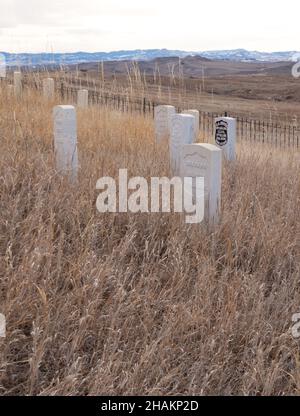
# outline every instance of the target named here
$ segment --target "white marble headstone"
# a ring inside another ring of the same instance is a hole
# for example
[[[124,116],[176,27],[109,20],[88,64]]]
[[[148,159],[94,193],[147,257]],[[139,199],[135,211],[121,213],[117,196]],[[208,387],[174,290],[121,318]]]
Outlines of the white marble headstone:
[[[180,174],[180,164],[182,153],[182,146],[185,144],[192,144],[194,141],[194,116],[187,114],[177,114],[172,117],[171,133],[170,142],[170,162],[172,171],[174,175]]]
[[[77,138],[77,129],[76,112],[74,107],[69,105],[61,105],[54,107],[53,113],[54,119],[54,144],[56,160],[56,169],[63,174],[68,175],[73,181],[77,179],[78,165]]]
[[[234,161],[236,158],[236,131],[237,127],[235,118],[227,117],[220,117],[215,119],[215,143],[218,147],[222,149],[225,157],[229,161]]]
[[[183,114],[189,114],[193,116],[194,116],[195,120],[194,127],[194,131],[195,137],[194,142],[197,142],[199,136],[200,128],[200,114],[198,110],[197,110],[191,109],[193,110],[189,110],[183,111]]]
[[[14,74],[14,93],[16,97],[20,97],[22,94],[22,73],[19,71],[15,71]]]
[[[180,175],[182,178],[186,177],[190,177],[194,178],[199,177],[204,177],[204,190],[205,206],[204,219],[210,224],[215,224],[219,221],[221,198],[222,164],[222,151],[215,145],[204,143],[197,143],[199,144],[185,145],[183,146],[182,153]]]
[[[12,96],[14,92],[14,86],[12,85],[7,85],[7,94],[8,96]]]
[[[54,96],[54,90],[55,92],[54,85],[54,79],[52,78],[47,78],[43,80],[43,95],[45,99],[49,100],[53,100]]]
[[[175,107],[168,105],[163,105],[155,107],[154,112],[155,132],[156,140],[158,143],[164,140],[165,139],[169,139],[170,135],[172,118],[176,113],[176,111]]]
[[[88,90],[84,89],[78,90],[77,101],[78,108],[86,109],[88,106]]]

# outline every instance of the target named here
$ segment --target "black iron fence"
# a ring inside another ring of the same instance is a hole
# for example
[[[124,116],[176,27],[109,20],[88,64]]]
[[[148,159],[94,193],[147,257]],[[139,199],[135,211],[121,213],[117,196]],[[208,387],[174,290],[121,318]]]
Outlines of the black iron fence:
[[[247,141],[263,143],[268,143],[282,148],[287,147],[299,148],[300,144],[299,140],[300,136],[300,126],[296,121],[291,124],[285,124],[278,122],[271,122],[263,120],[245,118],[231,112],[228,116],[236,118],[237,122],[237,139],[241,141]],[[131,113],[137,113],[154,116],[154,109],[157,105],[166,104],[146,97],[137,97],[126,94],[120,94],[99,90],[94,86],[87,85],[83,87],[89,90],[89,99],[91,104],[105,106],[119,111]],[[200,134],[203,139],[207,140],[214,135],[214,121],[216,117],[224,116],[224,114],[208,112],[199,110],[200,116]],[[56,80],[56,87],[58,92],[63,100],[68,100],[72,102],[76,102],[79,87],[65,81],[60,81]],[[35,82],[34,85],[38,90],[40,87],[39,82]],[[177,107],[179,113],[185,109]]]
[[[268,143],[280,147],[289,147],[300,148],[300,127],[298,124],[290,125],[281,124],[277,122],[267,122],[263,120],[250,119],[230,113],[229,116],[236,118],[237,122],[237,139],[253,142]],[[200,112],[200,130],[204,137],[214,135],[214,121],[216,117],[225,116],[221,114],[205,112]]]

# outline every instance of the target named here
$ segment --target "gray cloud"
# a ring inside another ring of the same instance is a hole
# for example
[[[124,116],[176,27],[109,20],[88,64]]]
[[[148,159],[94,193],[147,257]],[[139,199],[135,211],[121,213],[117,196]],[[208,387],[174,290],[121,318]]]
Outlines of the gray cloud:
[[[0,0],[0,29],[9,28],[15,27],[17,23],[14,5],[14,1],[8,0]]]
[[[81,27],[73,27],[75,28],[70,28],[65,31],[67,33],[71,35],[90,36],[92,36],[97,35],[95,36],[103,35],[107,35],[113,33],[112,31],[104,30],[95,28]]]
[[[90,0],[84,4],[81,0],[50,0],[45,6],[45,2],[41,0],[0,0],[1,10],[5,10],[5,13],[1,13],[0,18],[0,27],[12,27],[20,25],[40,25],[56,27],[65,27],[72,26],[76,23],[77,26],[89,18],[112,16],[121,16],[125,18],[129,16],[137,17],[140,16],[155,16],[158,14],[156,8],[149,6],[137,6],[135,1],[130,6],[130,0],[124,7],[124,3],[120,0]]]
[[[199,50],[206,49],[230,49],[239,47],[270,50],[278,49],[299,49],[298,22],[299,0],[286,0],[284,9],[279,4],[272,4],[271,19],[264,18],[269,14],[270,5],[260,0],[253,0],[251,7],[247,9],[247,21],[255,22],[254,26],[245,24],[245,12],[243,4],[237,0],[227,0],[225,9],[223,0],[204,3],[198,0],[191,0],[185,4],[180,0],[153,0],[147,3],[140,0],[78,0],[0,0],[0,50],[17,51],[42,51],[50,45],[54,50],[71,51],[75,49],[88,50],[104,50],[167,47],[171,49]],[[226,21],[226,31],[221,32],[215,28],[223,26]],[[219,6],[223,13],[215,13]]]

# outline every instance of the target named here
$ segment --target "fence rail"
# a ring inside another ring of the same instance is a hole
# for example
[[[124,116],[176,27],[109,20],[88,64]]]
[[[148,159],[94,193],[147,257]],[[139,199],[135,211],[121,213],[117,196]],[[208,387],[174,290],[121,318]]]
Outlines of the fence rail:
[[[266,143],[283,148],[288,147],[299,149],[300,145],[300,127],[296,121],[292,124],[284,124],[277,122],[268,122],[264,120],[246,118],[232,112],[227,115],[236,118],[237,122],[237,140],[255,142]],[[157,105],[166,104],[146,97],[137,97],[98,90],[94,86],[87,83],[83,87],[89,90],[89,99],[92,104],[107,106],[122,112],[137,113],[154,116],[154,109]],[[214,135],[214,119],[225,114],[207,112],[199,110],[200,116],[200,135],[205,141]],[[72,83],[56,79],[56,88],[62,99],[76,102],[77,98],[78,86],[72,85]],[[25,81],[37,89],[41,88],[40,82]],[[186,109],[177,107],[177,111],[180,112]]]

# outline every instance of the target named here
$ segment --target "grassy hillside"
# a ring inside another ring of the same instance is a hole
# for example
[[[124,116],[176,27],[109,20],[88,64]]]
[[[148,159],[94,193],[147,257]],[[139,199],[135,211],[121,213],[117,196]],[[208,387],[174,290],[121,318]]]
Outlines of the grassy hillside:
[[[168,148],[155,145],[153,121],[135,114],[125,115],[102,108],[91,107],[87,112],[78,112],[79,155],[81,167],[78,186],[71,186],[55,172],[53,159],[52,108],[55,103],[45,103],[37,92],[32,92],[19,101],[9,97],[5,88],[0,91],[0,310],[7,318],[7,337],[0,340],[0,394],[68,395],[133,394],[206,394],[300,394],[299,342],[291,336],[292,315],[300,312],[299,294],[300,198],[299,154],[241,143],[238,150],[238,160],[234,166],[223,166],[222,222],[211,234],[201,225],[187,226],[177,214],[99,214],[96,210],[96,180],[104,175],[117,177],[119,168],[128,168],[130,176],[160,176],[169,174]]]

